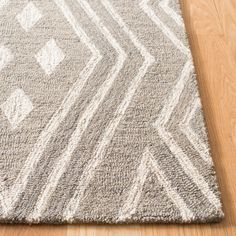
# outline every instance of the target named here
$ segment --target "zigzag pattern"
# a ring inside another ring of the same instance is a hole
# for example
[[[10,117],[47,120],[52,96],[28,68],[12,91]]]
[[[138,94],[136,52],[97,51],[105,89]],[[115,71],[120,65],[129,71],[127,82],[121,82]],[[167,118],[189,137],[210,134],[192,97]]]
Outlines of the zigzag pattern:
[[[63,99],[57,101],[58,105],[37,136],[36,142],[24,158],[23,164],[16,173],[16,177],[10,187],[4,181],[5,177],[0,174],[0,219],[4,221],[9,220],[18,214],[23,215],[21,222],[45,222],[48,218],[48,213],[53,207],[57,208],[54,199],[60,202],[60,209],[54,222],[100,221],[110,222],[147,221],[155,221],[184,222],[205,221],[223,217],[221,205],[214,180],[205,178],[208,174],[212,175],[212,162],[208,145],[195,131],[191,124],[197,111],[201,106],[196,86],[193,82],[194,68],[190,51],[184,39],[180,39],[175,32],[184,30],[184,24],[181,16],[171,8],[169,0],[162,0],[156,5],[147,0],[142,0],[137,3],[132,1],[126,3],[104,0],[93,2],[85,0],[74,1],[73,9],[67,0],[47,0],[45,6],[30,3],[24,8],[16,13],[16,19],[24,30],[25,37],[29,37],[31,30],[37,30],[37,26],[44,18],[44,11],[51,7],[55,13],[56,22],[62,22],[62,27],[76,38],[74,46],[89,55],[88,59],[82,54],[78,64],[79,72],[74,81],[66,92]],[[63,74],[65,69],[70,78],[69,56],[73,54],[73,48],[67,48],[68,41],[64,42],[66,46],[62,48],[63,34],[56,39],[52,39],[40,50],[34,52],[38,66],[35,73],[40,75],[45,70],[45,81],[52,80],[56,82],[57,75]],[[10,133],[9,123],[14,124],[12,133],[22,129],[27,130],[27,122],[33,123],[35,107],[39,107],[37,99],[30,90],[26,93],[23,86],[19,96],[16,92],[0,101],[2,112],[6,117],[4,121],[6,132]],[[158,216],[140,216],[141,205],[144,200],[144,186],[148,181],[148,177],[151,173],[155,174],[157,183],[163,187],[163,194],[173,203],[175,215],[179,215],[180,221],[170,214],[167,220],[161,213],[164,209],[155,208],[155,200],[150,199],[149,203]],[[185,180],[196,193],[191,205],[187,198],[187,193],[174,187],[183,184],[178,178],[175,183],[162,162],[161,158],[152,151],[160,147],[174,157]],[[67,125],[71,113],[78,104],[82,104],[76,113],[78,117],[73,122],[71,131],[65,132],[64,144],[59,153],[51,162],[45,155],[50,157],[49,148],[60,129]],[[124,172],[130,172],[130,176],[124,176],[117,181],[124,186],[116,202],[116,196],[111,192],[105,193],[100,189],[108,189],[107,181],[112,175],[116,176],[123,171],[122,165],[126,168]],[[99,196],[105,194],[114,204],[111,213],[101,203],[97,207],[101,212],[97,217],[91,204],[100,200],[89,192],[93,187]],[[2,45],[2,62],[0,52],[0,73],[6,73],[11,68],[13,59],[7,60],[15,52]],[[29,210],[19,209],[18,205],[24,195],[23,205],[32,193],[28,186],[39,183],[37,195],[33,199],[33,205]],[[118,140],[118,145],[126,149],[129,143],[138,143],[140,147],[134,146],[128,147],[135,153],[140,153],[135,158],[130,156],[130,161],[123,158],[121,149],[114,149],[114,140]],[[42,174],[42,181],[34,178],[34,174],[41,172],[38,168],[41,163],[49,163],[46,176]],[[109,169],[109,174],[104,166],[117,150],[113,163],[120,162],[119,157],[123,163]],[[7,15],[7,8],[13,7],[12,1],[2,1],[0,5],[0,11]],[[88,156],[82,154],[81,147],[86,144],[86,137],[90,138],[93,148],[87,147]],[[123,127],[128,122],[133,128],[130,132],[130,138],[122,135]],[[166,95],[161,99],[157,93],[148,93],[154,75],[153,90]],[[194,210],[201,204],[209,207],[201,213]],[[139,106],[143,106],[144,120],[139,120]],[[171,20],[175,31],[163,20],[166,16]],[[114,105],[110,106],[109,115],[105,116],[107,101]],[[70,173],[73,163],[79,166],[77,172]],[[191,156],[186,150],[186,145],[184,140],[188,140]],[[151,44],[157,40],[164,43],[160,50],[158,44]],[[183,96],[187,96],[189,104],[183,104]],[[138,137],[137,132],[141,135],[140,140],[132,141],[132,137]],[[169,49],[176,60],[167,56]],[[108,176],[100,178],[99,170]],[[197,153],[196,160],[192,159],[192,153]],[[46,109],[51,105],[45,99]],[[148,104],[158,110],[151,111]],[[205,132],[204,124],[198,128]],[[139,99],[147,96],[140,105]],[[59,77],[66,84],[65,76]],[[103,123],[103,116],[110,118]],[[60,185],[68,193],[61,192]],[[137,113],[130,112],[135,106]],[[189,83],[194,88],[189,92]],[[137,16],[130,12],[131,7]],[[206,171],[206,175],[202,172],[201,167]],[[104,181],[100,187],[98,181]],[[97,73],[102,77],[97,80]],[[181,138],[175,133],[181,133]],[[160,74],[155,72],[156,67]]]

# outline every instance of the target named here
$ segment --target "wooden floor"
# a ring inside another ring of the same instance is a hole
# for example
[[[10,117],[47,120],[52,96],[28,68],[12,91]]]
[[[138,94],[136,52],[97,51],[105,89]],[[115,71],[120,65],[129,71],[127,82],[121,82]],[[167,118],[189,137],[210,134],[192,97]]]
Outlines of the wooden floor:
[[[220,185],[226,218],[223,222],[218,224],[198,225],[137,225],[115,226],[98,225],[54,226],[33,226],[15,225],[11,226],[5,225],[0,225],[0,236],[7,236],[90,236],[115,236],[119,235],[126,236],[168,236],[172,235],[177,236],[222,236],[227,235],[232,236],[236,235],[236,0],[182,0],[182,5],[185,20],[190,39],[193,54],[198,74],[200,91],[206,118],[214,160]]]

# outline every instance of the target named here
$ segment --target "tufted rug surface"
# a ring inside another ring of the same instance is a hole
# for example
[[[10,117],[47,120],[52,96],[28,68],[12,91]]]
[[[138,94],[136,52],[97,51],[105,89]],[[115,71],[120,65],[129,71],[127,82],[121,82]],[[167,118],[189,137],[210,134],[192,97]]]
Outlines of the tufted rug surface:
[[[220,221],[223,217],[219,191],[208,142],[192,57],[178,0],[0,0],[0,176],[0,222],[29,223],[77,223],[81,222],[112,223],[140,223],[157,222],[174,223],[213,222]]]

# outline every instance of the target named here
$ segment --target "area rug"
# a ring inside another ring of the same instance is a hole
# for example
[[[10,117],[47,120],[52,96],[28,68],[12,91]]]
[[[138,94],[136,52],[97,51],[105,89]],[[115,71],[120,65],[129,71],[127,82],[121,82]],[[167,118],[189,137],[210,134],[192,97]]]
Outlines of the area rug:
[[[214,222],[220,221],[223,217],[222,207],[213,162],[211,157],[194,67],[179,4],[177,0],[38,0],[0,0],[0,7],[0,136],[0,221],[10,223],[78,223],[82,222],[111,223],[147,223],[156,222],[173,223]]]

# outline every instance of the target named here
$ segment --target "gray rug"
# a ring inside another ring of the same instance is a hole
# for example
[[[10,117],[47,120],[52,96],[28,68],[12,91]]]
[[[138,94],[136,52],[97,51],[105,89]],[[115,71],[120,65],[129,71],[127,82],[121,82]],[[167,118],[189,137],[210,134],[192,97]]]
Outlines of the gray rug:
[[[179,222],[183,223],[221,221],[223,214],[215,173],[210,153],[198,90],[196,77],[178,0],[46,0],[42,1],[14,0],[0,0],[0,81],[0,222],[36,223],[95,222],[111,223],[138,222]]]

